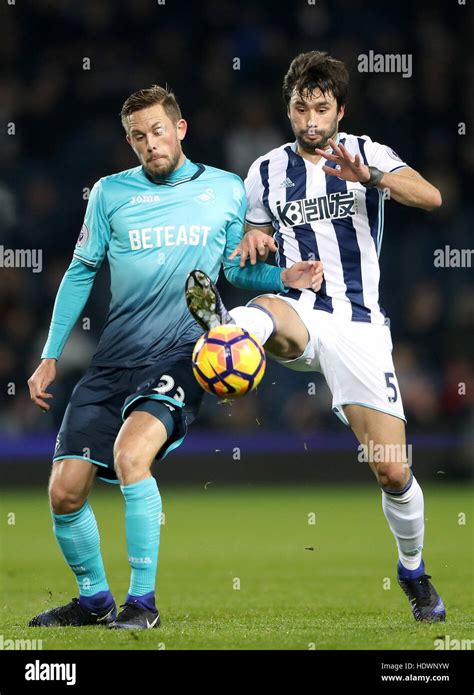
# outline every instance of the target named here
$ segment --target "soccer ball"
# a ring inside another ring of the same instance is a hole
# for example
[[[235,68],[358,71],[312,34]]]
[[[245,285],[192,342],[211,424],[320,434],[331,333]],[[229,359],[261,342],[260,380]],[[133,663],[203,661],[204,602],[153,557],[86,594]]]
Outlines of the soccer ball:
[[[204,390],[221,398],[238,398],[252,391],[260,382],[265,371],[266,359],[264,351],[258,340],[245,330],[233,324],[228,324],[212,329],[199,338],[195,346],[192,357],[192,364],[195,377]]]

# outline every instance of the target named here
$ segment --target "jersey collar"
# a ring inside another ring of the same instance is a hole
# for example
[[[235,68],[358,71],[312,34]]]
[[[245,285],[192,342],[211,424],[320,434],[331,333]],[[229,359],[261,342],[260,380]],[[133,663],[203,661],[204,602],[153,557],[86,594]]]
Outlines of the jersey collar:
[[[202,174],[204,170],[204,165],[191,162],[186,156],[183,164],[178,168],[164,177],[151,178],[142,165],[142,172],[148,180],[157,185],[162,185],[175,186],[187,182],[196,178]]]

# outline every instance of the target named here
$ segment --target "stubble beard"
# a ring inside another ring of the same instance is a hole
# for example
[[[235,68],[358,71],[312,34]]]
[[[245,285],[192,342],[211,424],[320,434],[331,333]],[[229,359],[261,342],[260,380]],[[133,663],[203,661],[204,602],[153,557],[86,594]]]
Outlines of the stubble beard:
[[[315,129],[318,135],[320,135],[320,139],[316,141],[310,141],[305,138],[305,133],[308,131],[296,131],[293,129],[299,147],[305,152],[309,154],[314,154],[316,148],[323,149],[323,150],[327,148],[329,139],[335,139],[338,132],[338,122],[336,118],[331,127],[321,134]]]
[[[143,166],[148,175],[153,179],[158,178],[163,178],[168,176],[171,172],[175,170],[180,157],[181,151],[180,153],[179,147],[170,158],[157,160],[155,160],[159,162],[159,167],[149,167],[155,163],[153,162],[147,162],[143,163]]]

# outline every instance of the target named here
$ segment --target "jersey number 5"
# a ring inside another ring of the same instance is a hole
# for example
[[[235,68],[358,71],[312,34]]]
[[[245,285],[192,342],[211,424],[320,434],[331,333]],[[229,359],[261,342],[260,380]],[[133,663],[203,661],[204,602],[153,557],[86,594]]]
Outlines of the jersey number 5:
[[[387,388],[392,391],[392,395],[388,395],[388,401],[391,403],[397,402],[398,396],[397,388],[396,384],[391,382],[390,379],[392,379],[396,376],[391,372],[386,372],[385,376]]]

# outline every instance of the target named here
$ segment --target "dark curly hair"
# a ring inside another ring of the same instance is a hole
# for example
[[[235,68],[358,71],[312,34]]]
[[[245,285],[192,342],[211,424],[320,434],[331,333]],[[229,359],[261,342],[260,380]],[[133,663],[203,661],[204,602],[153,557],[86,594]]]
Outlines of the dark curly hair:
[[[349,76],[344,63],[329,56],[327,52],[313,51],[305,53],[301,53],[293,59],[283,81],[283,97],[287,108],[295,89],[298,95],[302,97],[303,93],[307,91],[311,94],[315,90],[319,88],[323,94],[332,93],[337,102],[338,108],[346,103],[348,90]]]

